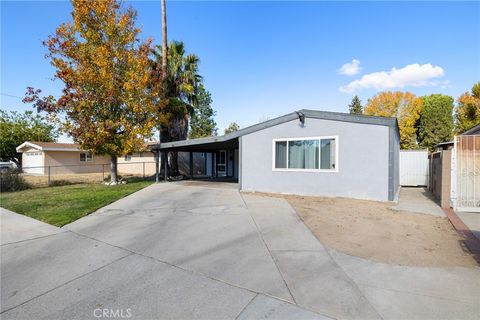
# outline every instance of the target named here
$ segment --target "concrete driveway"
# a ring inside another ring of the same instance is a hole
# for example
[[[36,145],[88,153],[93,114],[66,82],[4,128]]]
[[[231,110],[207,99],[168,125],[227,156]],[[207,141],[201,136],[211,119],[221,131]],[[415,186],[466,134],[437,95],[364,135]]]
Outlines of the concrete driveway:
[[[477,319],[480,314],[480,269],[452,268],[446,269],[393,266],[352,257],[324,247],[310,232],[285,200],[239,193],[234,185],[183,182],[153,185],[60,229],[2,210],[1,283],[1,319],[91,319],[120,316],[138,319],[372,319],[428,318],[435,319]]]

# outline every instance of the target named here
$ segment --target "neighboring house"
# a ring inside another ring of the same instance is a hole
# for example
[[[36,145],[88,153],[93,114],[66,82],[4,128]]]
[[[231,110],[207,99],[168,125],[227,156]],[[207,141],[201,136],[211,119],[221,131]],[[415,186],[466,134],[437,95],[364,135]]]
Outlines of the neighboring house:
[[[17,152],[22,153],[22,169],[25,174],[38,175],[48,175],[48,169],[53,174],[95,173],[102,172],[104,164],[109,164],[109,156],[98,156],[86,151],[80,150],[79,145],[71,143],[35,142],[26,141],[17,147]]]
[[[455,137],[452,141],[440,143],[435,146],[435,151],[429,155],[429,189],[440,202],[441,207],[446,208],[452,207],[457,211],[476,212],[480,212],[480,192],[478,187],[480,184],[480,151],[480,124]]]
[[[155,163],[155,156],[153,152],[149,151],[130,154],[118,158],[118,169],[121,174],[130,174],[141,175],[144,173],[148,176],[154,175],[156,170]],[[205,169],[205,165],[206,155],[202,153],[193,153],[193,164],[194,170],[193,172],[195,176],[203,176],[206,174]],[[178,152],[178,164],[180,173],[187,175],[190,175],[189,164],[189,154],[185,152]]]
[[[110,163],[110,157],[95,155],[89,152],[81,150],[78,144],[68,143],[36,142],[27,141],[17,147],[17,152],[22,153],[22,161],[23,173],[31,175],[48,175],[50,170],[51,175],[65,174],[96,173],[108,172]],[[155,159],[154,154],[150,151],[143,152],[126,155],[118,158],[118,170],[120,174],[144,175],[150,176],[155,174]],[[194,154],[195,174],[200,175],[204,173],[205,161],[203,154]],[[189,164],[189,155],[185,153],[179,153],[179,167],[181,172],[185,173],[189,173],[188,162]]]
[[[223,136],[195,139],[152,145],[150,149],[163,151],[203,152],[206,156],[206,174],[212,177],[223,177],[238,178],[239,190],[322,196],[335,196],[379,200],[395,200],[398,194],[399,186],[399,130],[396,118],[390,118],[308,110],[302,110],[254,125]]]

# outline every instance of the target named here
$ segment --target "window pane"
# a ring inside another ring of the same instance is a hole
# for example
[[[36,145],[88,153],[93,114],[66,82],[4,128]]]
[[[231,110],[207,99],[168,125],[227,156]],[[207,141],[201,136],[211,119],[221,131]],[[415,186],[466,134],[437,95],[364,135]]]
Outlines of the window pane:
[[[304,157],[305,161],[304,168],[307,169],[318,169],[318,165],[319,145],[319,141],[317,140],[305,140],[304,142],[303,140],[304,152]]]
[[[320,160],[321,164],[320,168],[323,169],[335,169],[335,139],[322,139],[321,142],[321,155]]]
[[[275,147],[275,168],[287,168],[286,164],[287,146],[287,142],[283,141],[281,142],[276,142]]]
[[[84,153],[80,153],[80,161],[86,161],[86,154]]]
[[[288,164],[288,168],[304,168],[304,161],[303,142],[301,141],[289,141],[288,144],[288,155],[289,159]]]
[[[289,158],[288,167],[298,169],[318,169],[318,163],[319,145],[318,140],[303,140],[301,141],[289,141],[288,146],[288,154]]]

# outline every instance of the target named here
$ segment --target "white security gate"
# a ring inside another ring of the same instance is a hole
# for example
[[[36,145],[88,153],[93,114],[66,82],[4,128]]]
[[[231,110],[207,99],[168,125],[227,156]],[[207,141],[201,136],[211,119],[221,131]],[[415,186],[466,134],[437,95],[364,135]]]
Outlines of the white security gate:
[[[428,154],[428,150],[400,150],[400,162],[399,169],[400,181],[400,185],[405,186],[427,186],[428,180],[428,171],[429,165]]]
[[[466,135],[464,136],[458,136],[454,137],[454,149],[452,153],[452,180],[451,197],[452,205],[456,211],[480,212],[480,135]]]

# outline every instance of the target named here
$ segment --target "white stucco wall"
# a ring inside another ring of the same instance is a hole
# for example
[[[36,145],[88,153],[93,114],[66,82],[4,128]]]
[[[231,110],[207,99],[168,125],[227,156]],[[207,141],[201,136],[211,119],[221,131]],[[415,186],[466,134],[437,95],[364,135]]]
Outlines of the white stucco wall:
[[[334,196],[378,200],[388,200],[389,156],[389,127],[386,126],[327,120],[307,118],[303,127],[298,120],[291,121],[249,134],[241,137],[241,189],[245,191],[275,192],[305,195]],[[286,138],[319,137],[317,136],[338,136],[339,157],[336,159],[338,172],[318,172],[276,171],[272,170],[273,152],[273,139]]]

